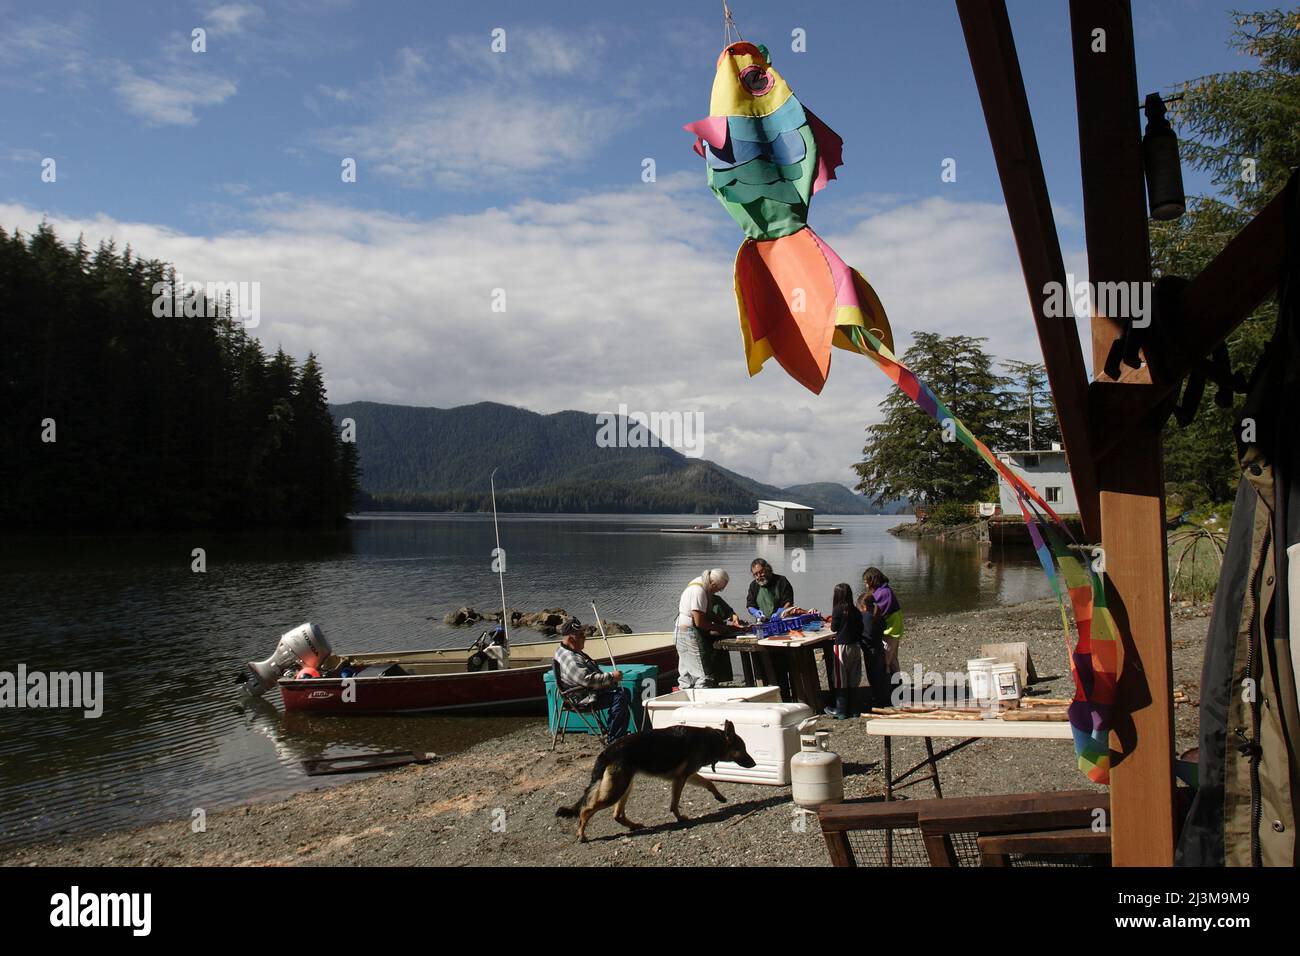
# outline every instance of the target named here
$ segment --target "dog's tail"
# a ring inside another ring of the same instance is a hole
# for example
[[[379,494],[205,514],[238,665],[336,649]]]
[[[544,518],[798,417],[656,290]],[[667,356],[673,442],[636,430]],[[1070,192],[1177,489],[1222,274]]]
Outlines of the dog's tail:
[[[597,759],[593,768],[591,779],[587,787],[572,806],[562,806],[557,809],[555,815],[560,818],[570,818],[577,817],[584,803],[603,775],[608,762],[603,752]]]

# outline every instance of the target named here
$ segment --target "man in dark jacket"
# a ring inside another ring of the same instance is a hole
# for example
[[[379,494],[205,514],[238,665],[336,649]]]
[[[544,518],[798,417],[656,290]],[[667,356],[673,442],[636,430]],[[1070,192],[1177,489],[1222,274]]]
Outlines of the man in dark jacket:
[[[793,607],[794,603],[793,587],[787,578],[774,572],[771,566],[765,559],[757,558],[751,564],[752,579],[747,595],[746,606],[750,608],[758,608],[763,614],[769,620],[778,609]]]

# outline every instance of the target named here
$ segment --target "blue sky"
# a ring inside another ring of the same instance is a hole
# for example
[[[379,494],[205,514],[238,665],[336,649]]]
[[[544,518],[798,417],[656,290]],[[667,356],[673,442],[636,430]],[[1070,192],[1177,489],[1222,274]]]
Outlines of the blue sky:
[[[885,386],[867,363],[839,356],[823,396],[809,395],[774,368],[747,379],[730,299],[731,265],[740,232],[711,198],[682,124],[706,115],[715,57],[722,41],[720,3],[663,1],[654,4],[353,2],[17,3],[0,2],[0,226],[29,228],[46,216],[66,238],[114,236],[149,256],[173,260],[189,279],[261,281],[263,318],[256,331],[270,346],[321,354],[332,398],[447,405],[490,398],[534,408],[704,410],[708,456],[766,481],[845,480]],[[910,329],[986,334],[999,357],[1034,358],[1036,346],[988,140],[955,10],[947,0],[801,4],[737,0],[732,9],[745,38],[764,43],[797,96],[845,139],[845,168],[813,204],[811,223],[878,286],[904,348]],[[1009,3],[1067,263],[1085,274],[1067,7],[1063,0]],[[1224,4],[1194,0],[1134,0],[1140,87],[1146,93],[1202,74],[1248,66],[1224,46],[1230,25]],[[485,308],[495,287],[511,296],[504,317]],[[342,158],[357,159],[357,182],[340,181]],[[957,160],[957,182],[940,182],[940,163]],[[207,30],[207,52],[191,52],[193,28]],[[789,50],[794,28],[806,30],[807,53]],[[41,161],[57,161],[57,181],[41,182]],[[494,28],[505,29],[505,53],[490,50]],[[640,179],[645,158],[656,161],[656,183]],[[1188,170],[1189,193],[1208,186]]]

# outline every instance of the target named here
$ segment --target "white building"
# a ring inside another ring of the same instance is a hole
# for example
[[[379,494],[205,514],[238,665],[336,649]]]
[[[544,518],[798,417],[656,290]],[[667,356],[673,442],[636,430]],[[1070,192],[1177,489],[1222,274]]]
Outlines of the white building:
[[[754,522],[761,528],[772,527],[785,530],[800,529],[809,529],[813,527],[814,509],[800,504],[786,501],[773,501],[759,500]]]
[[[1078,508],[1065,452],[1058,443],[1054,443],[1051,450],[1018,451],[1000,452],[998,457],[1040,494],[1052,510],[1059,514],[1078,514]],[[1019,515],[1020,511],[1014,492],[1005,479],[999,476],[999,493],[1001,510],[1004,515]]]

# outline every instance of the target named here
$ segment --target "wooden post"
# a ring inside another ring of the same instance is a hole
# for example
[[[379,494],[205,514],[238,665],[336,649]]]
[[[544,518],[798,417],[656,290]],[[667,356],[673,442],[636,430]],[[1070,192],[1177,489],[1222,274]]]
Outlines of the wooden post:
[[[1047,283],[1065,284],[1066,275],[1045,178],[1007,12],[1003,0],[955,0],[982,105],[1017,248],[1072,477],[1085,537],[1094,542],[1100,534],[1096,474],[1087,417],[1087,376],[1075,321],[1046,315]]]
[[[1113,863],[1117,866],[1172,866],[1174,827],[1173,724],[1163,461],[1159,416],[1145,416],[1137,425],[1121,421],[1123,402],[1092,402],[1093,445],[1110,429],[1128,427],[1126,439],[1112,446],[1098,462],[1102,543],[1109,603],[1120,633],[1119,686],[1112,744],[1111,800]],[[1129,0],[1070,0],[1090,282],[1151,282],[1138,94]],[[1132,407],[1150,408],[1150,376],[1137,369],[1114,384],[1098,380],[1090,388],[1132,394]],[[1104,359],[1126,316],[1094,316],[1094,376],[1101,376]]]

